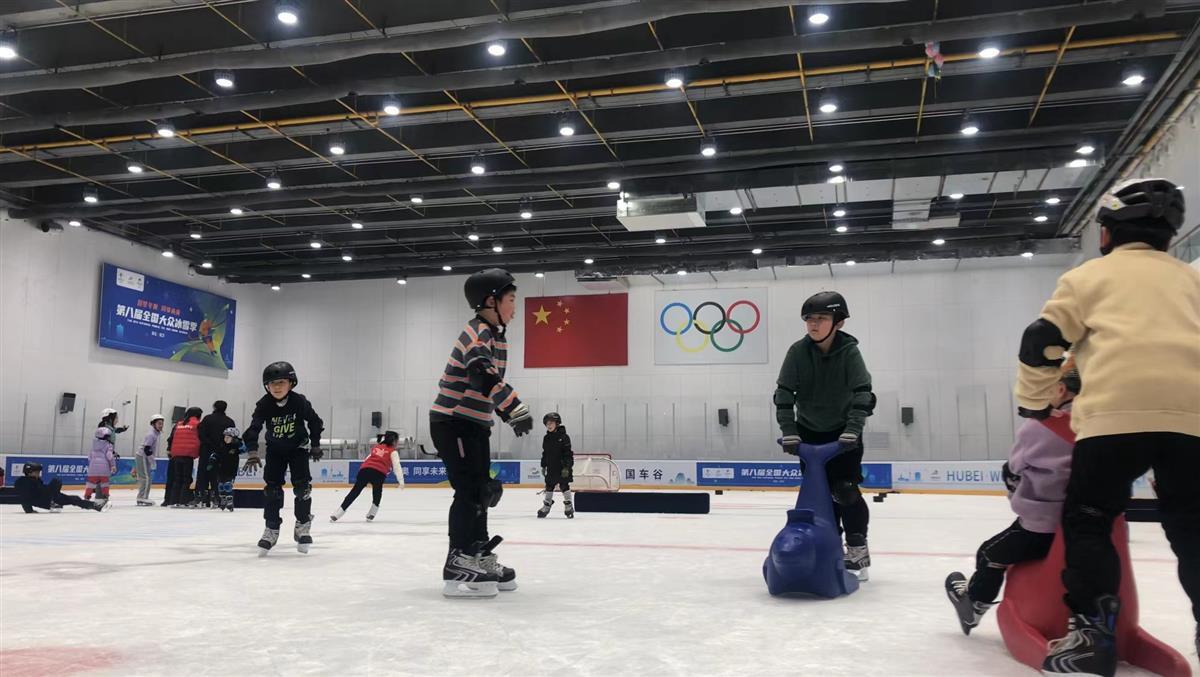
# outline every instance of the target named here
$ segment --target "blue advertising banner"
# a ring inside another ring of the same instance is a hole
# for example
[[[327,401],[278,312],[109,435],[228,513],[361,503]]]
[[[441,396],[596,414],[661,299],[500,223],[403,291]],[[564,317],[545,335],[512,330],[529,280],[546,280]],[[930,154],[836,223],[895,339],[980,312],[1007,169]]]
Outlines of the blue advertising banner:
[[[232,369],[234,349],[236,306],[235,300],[164,280],[106,263],[102,271],[98,342],[100,346],[168,359],[224,369]]]
[[[61,480],[64,485],[83,485],[86,481],[88,465],[87,457],[54,455],[46,456],[24,456],[10,455],[5,457],[5,485],[12,486],[16,479],[23,475],[23,467],[26,462],[36,462],[41,464],[43,468],[42,481],[47,482],[56,478]],[[132,477],[135,462],[129,458],[120,458],[117,471],[110,479],[110,485],[135,485],[137,480]],[[166,480],[168,460],[159,458],[156,463],[152,482],[156,484],[164,484]]]
[[[445,471],[445,465],[440,461],[401,461],[406,484],[435,484],[448,481]],[[516,461],[493,461],[490,470],[491,476],[506,484],[520,484],[520,463]],[[349,473],[350,483],[356,481],[358,472],[362,465],[362,461],[351,461],[349,465]],[[389,471],[386,482],[392,484],[397,483],[394,472]]]
[[[697,462],[697,486],[775,487],[798,487],[802,481],[802,475],[798,461],[789,462]],[[861,485],[864,488],[891,488],[891,463],[862,463],[862,472],[864,479]]]

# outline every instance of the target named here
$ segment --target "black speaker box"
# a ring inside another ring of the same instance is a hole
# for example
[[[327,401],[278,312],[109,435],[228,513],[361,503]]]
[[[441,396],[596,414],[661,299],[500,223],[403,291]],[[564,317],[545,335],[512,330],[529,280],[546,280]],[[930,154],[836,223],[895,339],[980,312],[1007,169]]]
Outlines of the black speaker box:
[[[72,412],[74,408],[76,397],[75,393],[64,392],[61,397],[59,413],[64,414]]]

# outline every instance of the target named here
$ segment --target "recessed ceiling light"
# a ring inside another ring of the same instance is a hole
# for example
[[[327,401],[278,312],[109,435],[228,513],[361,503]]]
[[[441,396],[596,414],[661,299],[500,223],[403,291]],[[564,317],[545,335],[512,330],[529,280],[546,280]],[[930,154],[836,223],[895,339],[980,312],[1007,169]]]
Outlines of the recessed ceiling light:
[[[168,122],[164,122],[157,125],[156,132],[161,138],[170,138],[176,136],[175,126]]]
[[[839,218],[844,217],[847,213],[845,209],[838,208],[840,209],[835,209],[832,213],[834,217]]]
[[[828,99],[821,102],[819,109],[822,113],[829,114],[838,111],[838,106],[836,102],[830,99]]]
[[[1134,72],[1126,75],[1122,81],[1122,84],[1131,87],[1141,85],[1146,79],[1143,74]]]
[[[202,239],[203,235],[199,227],[193,227],[189,229],[189,238],[197,240]]]
[[[686,276],[688,273],[688,271],[681,269],[676,272],[677,276]]]
[[[703,157],[712,157],[716,155],[717,151],[717,146],[714,139],[710,137],[704,137],[701,141],[700,152]]]
[[[205,261],[200,264],[202,268],[206,269],[210,269],[213,267],[213,263],[208,261]]]
[[[267,188],[273,190],[277,190],[281,189],[282,185],[281,179],[279,178],[277,174],[272,173],[272,174],[268,176],[266,180],[266,184]]]
[[[144,173],[144,167],[139,164],[134,162],[127,163],[127,169],[130,173],[139,174]]]
[[[492,247],[492,251],[495,253],[500,253],[504,251],[504,246],[500,243],[495,243]]]
[[[315,240],[310,241],[310,247],[314,249],[318,249],[322,248],[323,244],[319,240]]]
[[[1035,222],[1042,223],[1046,222],[1048,219],[1048,217],[1044,215],[1038,215],[1034,217]]]
[[[964,123],[960,131],[962,135],[967,136],[972,136],[978,133],[980,130],[976,123],[968,122]]]
[[[244,211],[241,207],[230,207],[230,214],[237,216],[243,215]]]
[[[594,259],[590,258],[586,258],[583,262],[587,265],[591,265],[594,263]]]
[[[91,204],[95,204],[99,202],[99,198],[97,190],[94,188],[89,187],[84,189],[83,194],[83,199],[85,203]]]
[[[811,12],[808,16],[808,21],[810,24],[819,26],[827,23],[830,17],[828,13],[818,10]]]
[[[298,21],[299,16],[295,7],[288,3],[278,3],[276,6],[276,16],[278,21],[287,25],[295,25]]]
[[[423,204],[423,196],[419,195],[410,195],[410,202],[413,204]]]
[[[349,262],[353,260],[353,254],[348,250],[342,250],[341,259],[345,262]]]
[[[467,239],[473,242],[479,241],[480,237],[477,233],[472,233],[467,234]]]
[[[72,219],[68,221],[68,225],[72,227],[80,227],[82,226],[82,222],[76,219]]]
[[[657,235],[655,239],[655,243],[659,245],[661,245],[666,244],[667,240],[667,238],[661,235]]]
[[[932,241],[932,245],[933,244],[937,246],[941,246],[945,244],[946,240],[942,238],[937,238]]]
[[[175,254],[170,249],[166,249],[161,252],[161,256],[168,258],[173,258]]]
[[[491,55],[496,57],[503,56],[506,52],[506,46],[501,42],[497,41],[488,44],[486,50]]]
[[[483,175],[486,171],[486,166],[483,154],[477,152],[473,157],[471,161],[470,168],[471,172],[476,175]]]
[[[545,274],[542,272],[537,272],[536,274],[535,272],[535,277],[540,279],[545,277]]]
[[[398,285],[406,285],[408,280],[404,277],[398,277],[396,281]]]
[[[331,141],[329,147],[329,151],[332,155],[339,156],[344,155],[346,151],[346,148],[343,141],[335,139],[336,140]]]
[[[760,255],[763,253],[763,249],[759,248],[755,248],[751,250],[752,255]]]
[[[845,183],[846,179],[843,175],[836,175],[828,179],[828,183],[835,184],[840,184]]]
[[[18,54],[14,42],[11,38],[6,38],[0,41],[0,59],[7,60],[11,60],[16,58]]]
[[[531,202],[527,199],[521,201],[519,209],[519,216],[523,219],[532,219],[533,213]]]
[[[1067,167],[1072,168],[1083,168],[1088,166],[1088,161],[1081,158],[1070,161],[1067,165]]]
[[[736,216],[743,214],[743,208],[739,206],[734,206],[729,209],[729,213]]]
[[[363,223],[355,221],[357,222],[351,222],[351,227],[354,229],[358,230],[359,229],[363,229],[364,227]]]
[[[312,275],[309,273],[302,273],[301,276],[304,279],[311,279]]]
[[[1030,252],[1026,251],[1028,252],[1023,252],[1020,256],[1027,259],[1033,258],[1034,254],[1033,252]]]
[[[674,74],[670,74],[665,81],[665,85],[670,88],[682,88],[684,84],[684,81],[681,76]]]
[[[1061,200],[1058,196],[1053,196],[1046,199],[1045,203],[1049,205],[1055,205],[1060,204]]]
[[[393,99],[385,99],[382,106],[382,109],[385,114],[391,116],[396,116],[400,114],[401,110],[399,102]]]
[[[559,124],[558,131],[561,136],[573,136],[576,130],[574,125],[569,119],[562,119]]]
[[[610,190],[619,190],[621,185],[619,181],[614,180],[610,180],[607,184],[607,188]]]
[[[219,86],[226,89],[233,88],[235,83],[232,73],[226,72],[217,72],[214,79],[215,83]]]
[[[270,286],[270,289],[277,292],[281,290],[281,285],[280,285],[276,283]]]
[[[844,165],[835,163],[829,166],[829,171],[833,173],[839,173],[843,171]]]
[[[959,200],[963,199],[964,195],[965,194],[961,193],[956,192],[949,195],[949,198],[953,200]]]
[[[442,270],[446,272],[449,272],[453,270],[452,266],[448,265],[442,265]]]
[[[848,231],[848,227],[844,225],[840,225],[835,228],[836,232],[840,233],[844,233]]]
[[[1000,49],[994,46],[986,46],[978,52],[979,57],[986,59],[992,59],[1000,55]]]
[[[1091,155],[1095,150],[1095,146],[1085,144],[1078,147],[1075,152],[1081,155]]]
[[[845,263],[846,266],[852,266],[856,265],[856,261],[854,260],[847,260]]]

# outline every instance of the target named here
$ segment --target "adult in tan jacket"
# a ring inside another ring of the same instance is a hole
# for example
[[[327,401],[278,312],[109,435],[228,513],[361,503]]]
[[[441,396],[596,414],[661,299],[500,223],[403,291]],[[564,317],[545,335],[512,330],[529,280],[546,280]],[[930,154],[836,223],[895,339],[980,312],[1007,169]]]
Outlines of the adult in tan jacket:
[[[1118,609],[1119,561],[1110,539],[1113,520],[1125,510],[1134,480],[1154,468],[1165,533],[1178,558],[1180,580],[1200,623],[1200,494],[1193,486],[1200,473],[1200,272],[1165,253],[1184,219],[1183,193],[1168,180],[1148,179],[1124,183],[1106,194],[1096,217],[1101,225],[1101,256],[1064,274],[1038,320],[1027,328],[1022,339],[1016,396],[1021,416],[1042,419],[1052,415],[1051,404],[1063,350],[1071,349],[1084,384],[1073,407],[1071,425],[1077,435],[1062,520],[1067,558],[1063,578],[1072,615],[1068,636],[1052,643],[1042,671],[1046,674],[1113,675],[1117,664],[1113,630]]]

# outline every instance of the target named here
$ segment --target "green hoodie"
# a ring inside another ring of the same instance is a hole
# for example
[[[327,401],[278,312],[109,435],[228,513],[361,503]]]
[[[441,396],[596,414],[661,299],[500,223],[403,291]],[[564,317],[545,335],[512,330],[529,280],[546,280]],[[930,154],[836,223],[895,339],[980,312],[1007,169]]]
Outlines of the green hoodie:
[[[800,430],[820,433],[844,430],[861,436],[866,418],[873,413],[876,398],[871,391],[871,378],[858,348],[857,338],[838,330],[828,353],[823,353],[808,336],[790,346],[780,371],[775,396],[777,420],[784,435],[802,435]]]

